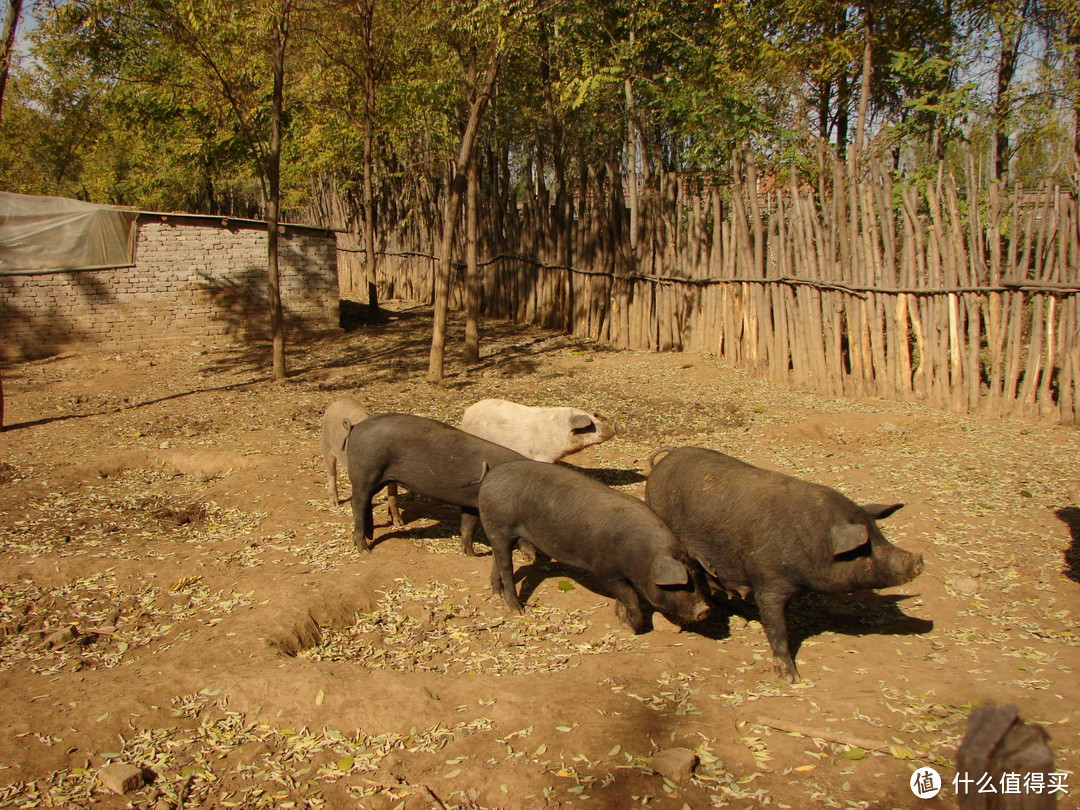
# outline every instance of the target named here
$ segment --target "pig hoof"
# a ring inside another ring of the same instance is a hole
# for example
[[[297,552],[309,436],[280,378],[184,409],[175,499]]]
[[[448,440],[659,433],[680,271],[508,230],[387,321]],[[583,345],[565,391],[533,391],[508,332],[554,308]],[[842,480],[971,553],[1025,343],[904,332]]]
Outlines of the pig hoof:
[[[616,601],[615,611],[617,619],[621,627],[629,630],[636,634],[641,634],[645,629],[645,620],[643,614],[638,610],[627,608],[622,602]]]
[[[370,547],[366,539],[361,532],[353,532],[352,540],[358,551],[362,553],[367,553],[370,551]]]
[[[777,671],[779,675],[787,684],[791,685],[800,682],[799,674],[795,670],[781,669]]]

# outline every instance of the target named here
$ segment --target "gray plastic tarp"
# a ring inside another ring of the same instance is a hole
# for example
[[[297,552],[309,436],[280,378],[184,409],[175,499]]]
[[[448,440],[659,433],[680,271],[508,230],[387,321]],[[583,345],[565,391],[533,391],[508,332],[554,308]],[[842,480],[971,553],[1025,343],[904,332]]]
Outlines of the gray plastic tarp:
[[[131,265],[136,212],[59,197],[33,196],[0,192],[0,274],[121,267]]]

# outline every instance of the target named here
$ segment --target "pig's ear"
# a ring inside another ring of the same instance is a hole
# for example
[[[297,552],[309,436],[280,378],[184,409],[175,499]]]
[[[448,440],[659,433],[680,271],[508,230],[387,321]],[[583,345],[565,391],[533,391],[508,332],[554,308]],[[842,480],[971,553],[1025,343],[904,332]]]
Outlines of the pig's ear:
[[[832,544],[834,556],[849,552],[865,544],[868,538],[868,527],[862,524],[835,524],[830,531],[830,539]]]
[[[653,563],[651,571],[651,578],[656,585],[664,586],[685,585],[689,580],[689,575],[684,565],[671,557],[667,556],[658,556]]]
[[[576,433],[591,432],[595,432],[596,428],[592,418],[586,414],[572,414],[570,417],[570,423],[571,431]]]
[[[880,520],[890,516],[905,505],[902,503],[888,505],[874,504],[864,505],[862,508],[875,520]]]
[[[707,574],[720,582],[720,578],[716,573],[713,566],[711,564],[704,556],[692,555],[694,560],[698,563],[705,572]]]

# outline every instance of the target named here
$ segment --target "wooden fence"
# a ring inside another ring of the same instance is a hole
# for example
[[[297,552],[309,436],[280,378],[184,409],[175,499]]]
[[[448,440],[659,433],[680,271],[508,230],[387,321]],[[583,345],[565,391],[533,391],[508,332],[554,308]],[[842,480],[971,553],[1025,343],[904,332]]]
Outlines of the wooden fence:
[[[830,395],[925,401],[953,411],[1056,419],[1074,425],[1080,418],[1080,223],[1075,190],[1046,185],[1037,189],[979,187],[971,170],[959,182],[946,174],[924,188],[898,187],[881,168],[855,183],[840,163],[813,188],[797,184],[765,191],[751,161],[736,162],[730,186],[705,188],[693,178],[665,174],[638,195],[639,211],[628,212],[617,163],[592,171],[572,198],[553,206],[545,189],[517,203],[484,206],[480,248],[484,315],[546,325],[622,347],[712,353],[740,369]],[[430,303],[439,223],[435,206],[427,214],[402,218],[380,234],[380,295]],[[464,268],[456,265],[450,307],[462,308]]]

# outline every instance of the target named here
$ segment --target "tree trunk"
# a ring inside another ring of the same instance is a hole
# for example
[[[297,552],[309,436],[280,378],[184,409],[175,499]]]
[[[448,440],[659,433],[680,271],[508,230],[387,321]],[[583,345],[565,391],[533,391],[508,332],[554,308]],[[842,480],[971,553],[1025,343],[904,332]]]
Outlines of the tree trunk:
[[[819,90],[817,101],[817,114],[820,140],[823,145],[828,143],[832,126],[829,103],[832,92],[831,86],[831,82],[825,81]]]
[[[465,346],[466,365],[474,365],[480,362],[479,333],[479,320],[481,293],[478,263],[478,194],[479,176],[477,156],[473,153],[467,167],[466,223],[466,313]]]
[[[372,185],[372,175],[374,171],[373,150],[373,135],[371,129],[371,122],[368,121],[364,137],[364,169],[363,192],[365,268],[365,279],[367,291],[369,315],[374,316],[378,313],[378,302],[375,241],[374,195]]]
[[[375,246],[375,225],[373,184],[374,162],[374,131],[376,71],[373,49],[373,33],[375,0],[358,3],[357,8],[361,15],[362,34],[364,39],[362,56],[363,62],[364,127],[363,140],[363,156],[364,166],[363,191],[365,270],[369,315],[374,316],[378,313],[377,273]]]
[[[872,72],[872,30],[871,7],[868,2],[863,11],[863,25],[864,45],[859,98],[859,107],[854,144],[850,167],[853,175],[857,175],[867,128],[868,105]]]
[[[268,181],[267,232],[269,295],[273,364],[272,378],[276,381],[283,381],[286,375],[284,321],[280,290],[278,255],[278,234],[280,207],[280,173],[285,54],[288,36],[288,21],[292,0],[285,0],[272,24],[272,58],[273,88],[267,173]]]
[[[836,152],[841,160],[846,156],[849,137],[850,109],[851,95],[850,81],[846,75],[841,75],[838,80],[837,93],[836,136]]]
[[[552,227],[554,232],[555,264],[569,266],[572,253],[570,198],[566,186],[566,161],[564,155],[564,135],[562,126],[556,114],[552,81],[550,47],[547,22],[542,14],[539,19],[539,32],[541,48],[540,68],[544,94],[545,117],[551,140],[552,166],[555,178],[554,201]],[[562,314],[557,324],[566,332],[573,332],[573,319],[570,302],[572,297],[572,281],[568,270],[564,280],[554,275],[555,305]]]
[[[444,375],[445,342],[449,300],[449,287],[452,261],[451,252],[458,219],[458,213],[465,184],[465,174],[468,164],[474,153],[481,119],[494,87],[500,59],[500,51],[496,48],[480,82],[476,82],[476,46],[469,49],[467,75],[469,102],[469,115],[454,168],[454,175],[449,186],[447,203],[444,213],[440,260],[436,272],[434,294],[434,323],[427,378],[429,382],[439,382]]]
[[[1010,146],[1009,137],[1006,129],[1011,110],[1010,88],[1018,65],[1020,45],[1030,0],[1024,0],[1013,19],[1002,22],[998,27],[1001,47],[996,75],[996,90],[993,115],[994,122],[993,141],[994,149],[993,162],[995,180],[1007,180]]]
[[[1074,85],[1074,93],[1072,101],[1073,125],[1073,151],[1074,161],[1073,170],[1080,173],[1080,19],[1075,18],[1070,22],[1067,37],[1067,42],[1072,54],[1072,81]]]
[[[627,189],[629,205],[630,227],[629,239],[631,252],[637,252],[639,211],[638,198],[637,164],[638,160],[637,141],[637,134],[634,122],[634,111],[633,92],[631,80],[628,76],[624,82],[624,92],[626,101],[627,123],[627,158],[628,162],[627,181]]]
[[[6,13],[4,19],[2,33],[0,37],[0,123],[2,123],[2,111],[5,87],[10,65],[11,55],[13,47],[19,18],[24,0],[8,0]]]

